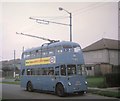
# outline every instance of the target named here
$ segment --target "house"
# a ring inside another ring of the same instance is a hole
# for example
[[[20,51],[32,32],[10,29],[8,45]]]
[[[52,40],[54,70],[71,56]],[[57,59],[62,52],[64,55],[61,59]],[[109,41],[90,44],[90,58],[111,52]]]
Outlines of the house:
[[[20,67],[21,63],[20,65],[20,59],[16,59],[14,60],[13,58],[12,60],[6,61],[0,61],[0,62],[2,66],[1,65],[2,69],[1,67],[2,73],[2,77],[13,77],[14,72],[14,70],[16,74],[19,74],[20,72]]]
[[[120,41],[116,40],[103,38],[103,39],[100,40],[88,46],[83,49],[84,58],[87,72],[87,75],[93,75],[91,76],[98,75],[103,75],[107,73],[113,72],[117,72],[119,68],[120,65],[119,60],[119,55],[118,55],[120,52]]]

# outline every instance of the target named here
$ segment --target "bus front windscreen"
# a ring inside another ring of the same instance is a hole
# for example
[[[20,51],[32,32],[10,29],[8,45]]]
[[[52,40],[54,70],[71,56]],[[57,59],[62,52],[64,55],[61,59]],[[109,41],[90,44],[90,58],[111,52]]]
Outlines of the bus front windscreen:
[[[74,64],[70,65],[67,65],[67,70],[68,76],[73,75],[77,74],[76,73],[76,65],[72,65]]]

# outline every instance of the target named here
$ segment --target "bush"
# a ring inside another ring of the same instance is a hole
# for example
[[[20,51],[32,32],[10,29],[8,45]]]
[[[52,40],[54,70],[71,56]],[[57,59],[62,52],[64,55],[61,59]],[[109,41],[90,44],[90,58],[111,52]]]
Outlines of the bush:
[[[120,76],[120,73],[108,73],[110,74],[106,74],[105,77],[107,86],[112,87],[116,87],[114,86],[119,87],[120,87],[120,78],[119,80]]]

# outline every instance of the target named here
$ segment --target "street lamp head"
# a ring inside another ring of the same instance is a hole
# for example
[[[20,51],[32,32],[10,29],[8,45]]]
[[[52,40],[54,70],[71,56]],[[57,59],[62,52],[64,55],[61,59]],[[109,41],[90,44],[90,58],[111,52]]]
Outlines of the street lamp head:
[[[62,11],[64,9],[60,7],[59,6],[59,10]]]

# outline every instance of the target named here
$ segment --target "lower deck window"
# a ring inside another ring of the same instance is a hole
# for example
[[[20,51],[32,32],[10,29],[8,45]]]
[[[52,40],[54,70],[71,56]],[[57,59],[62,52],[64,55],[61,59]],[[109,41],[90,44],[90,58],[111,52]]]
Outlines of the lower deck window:
[[[66,66],[65,65],[61,65],[61,75],[66,75]]]
[[[27,75],[31,75],[31,70],[29,69],[27,69]]]

